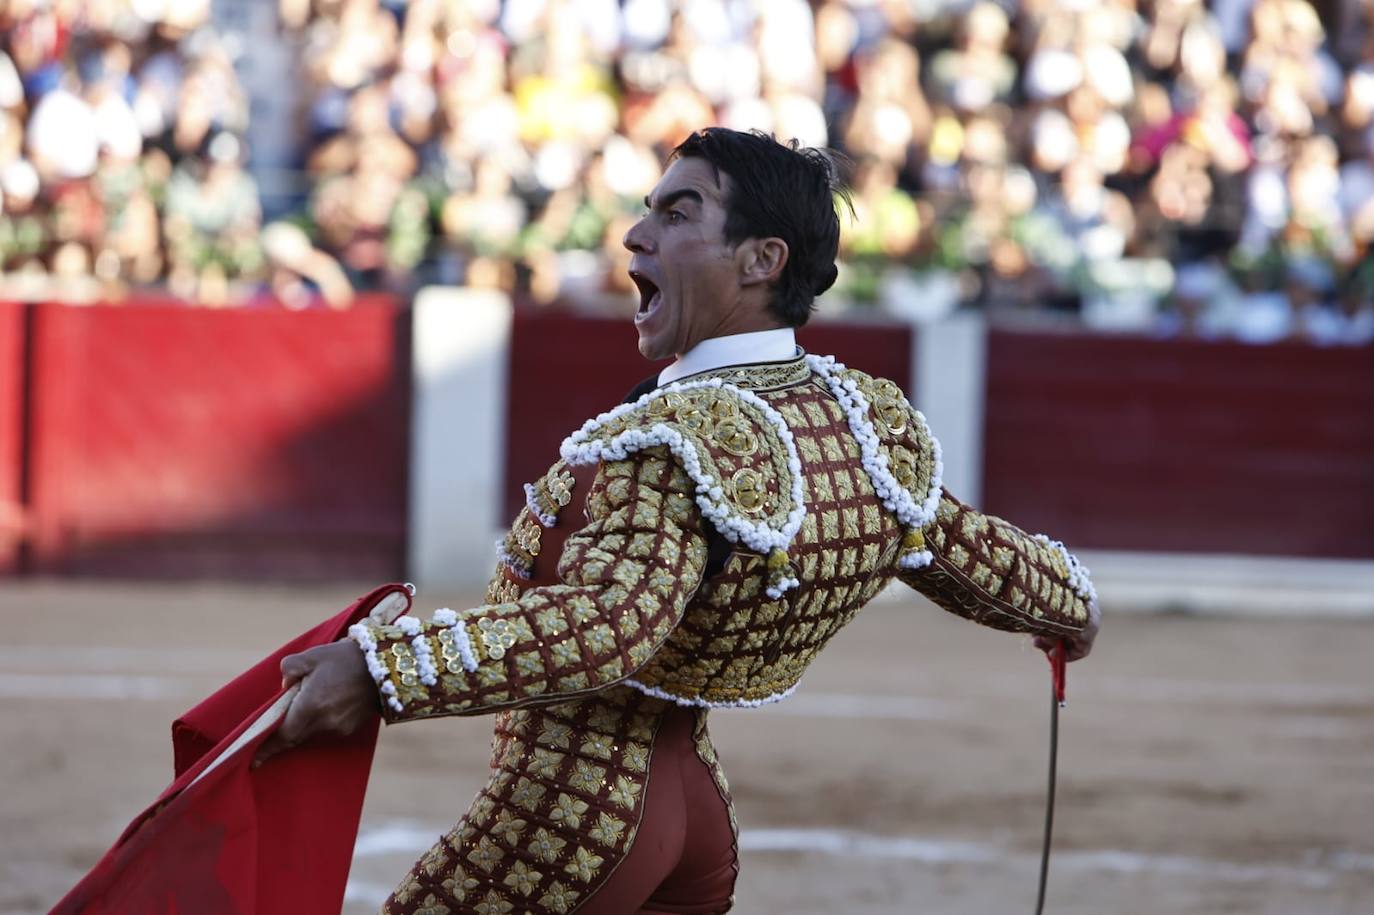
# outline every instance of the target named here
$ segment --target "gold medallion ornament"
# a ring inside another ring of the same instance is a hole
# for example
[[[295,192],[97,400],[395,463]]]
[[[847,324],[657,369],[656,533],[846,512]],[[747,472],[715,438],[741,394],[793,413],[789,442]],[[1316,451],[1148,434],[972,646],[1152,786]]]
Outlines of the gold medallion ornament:
[[[792,539],[804,513],[800,480],[792,468],[796,453],[785,419],[757,394],[714,379],[674,384],[597,418],[564,442],[563,461],[575,465],[602,459],[603,449],[637,449],[667,444],[690,471],[702,497],[714,504],[701,507],[708,520],[733,541],[764,555]],[[779,582],[793,581],[792,577],[780,576]]]
[[[718,398],[710,403],[709,407],[709,411],[716,420],[732,419],[739,416],[739,409],[737,405],[734,401],[722,398]]]
[[[654,399],[648,405],[647,410],[651,416],[660,417],[673,415],[684,405],[684,399],[682,395],[671,392]]]
[[[738,457],[749,457],[758,451],[758,437],[748,429],[746,424],[733,418],[726,418],[719,420],[710,438],[721,446],[727,452]]]
[[[906,430],[909,406],[901,390],[893,381],[883,379],[874,383],[872,390],[872,409],[876,418],[881,425],[881,430],[889,435],[899,435]]]
[[[747,467],[735,472],[730,480],[735,502],[747,513],[758,514],[764,510],[768,496],[767,489],[761,474]]]
[[[695,399],[676,411],[677,419],[684,427],[704,436],[711,437],[712,433],[712,419],[708,410],[710,405],[704,405],[701,401]],[[709,406],[704,410],[703,406]]]
[[[892,472],[899,485],[908,490],[912,489],[917,481],[916,458],[914,454],[905,447],[898,445],[891,448],[889,452]]]

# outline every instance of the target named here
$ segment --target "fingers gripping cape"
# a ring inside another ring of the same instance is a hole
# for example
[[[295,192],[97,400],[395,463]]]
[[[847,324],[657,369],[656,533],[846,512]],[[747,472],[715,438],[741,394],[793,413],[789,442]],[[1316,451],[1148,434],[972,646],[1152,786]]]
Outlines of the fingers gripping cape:
[[[53,910],[53,915],[173,915],[246,915],[338,911],[341,905],[377,735],[377,721],[346,739],[310,744],[276,757],[259,769],[250,768],[257,748],[275,729],[296,691],[281,688],[280,660],[290,654],[340,639],[352,623],[369,616],[388,623],[410,608],[409,588],[395,584],[374,589],[336,616],[285,645],[178,719],[173,725],[175,779],[154,804],[135,817],[111,849]]]

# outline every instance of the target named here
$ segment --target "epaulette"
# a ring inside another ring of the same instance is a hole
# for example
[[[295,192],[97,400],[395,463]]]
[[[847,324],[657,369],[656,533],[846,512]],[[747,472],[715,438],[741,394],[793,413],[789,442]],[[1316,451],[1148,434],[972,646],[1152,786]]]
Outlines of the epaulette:
[[[860,371],[848,368],[831,357],[807,356],[809,365],[825,382],[846,413],[852,433],[859,444],[863,466],[879,498],[905,529],[899,564],[906,569],[923,568],[934,559],[925,544],[924,529],[934,521],[940,503],[943,468],[939,443],[930,431],[923,415],[911,406],[898,385],[887,379],[876,379]]]
[[[799,584],[787,551],[805,516],[802,470],[793,436],[782,416],[757,394],[715,378],[665,385],[591,420],[561,443],[561,458],[573,466],[623,460],[646,448],[667,447],[696,484],[695,500],[704,516],[725,538],[767,557],[769,595],[775,599]]]

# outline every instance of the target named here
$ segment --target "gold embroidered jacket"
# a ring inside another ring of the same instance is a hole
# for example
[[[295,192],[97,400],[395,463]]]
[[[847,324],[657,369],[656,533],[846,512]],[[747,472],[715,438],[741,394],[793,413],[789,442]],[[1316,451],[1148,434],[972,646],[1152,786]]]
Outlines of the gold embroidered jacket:
[[[967,507],[941,488],[939,445],[896,385],[815,356],[731,370],[659,388],[592,421],[564,442],[561,460],[527,490],[527,504],[502,544],[502,565],[488,590],[489,605],[419,623],[373,627],[366,646],[389,721],[442,714],[471,714],[560,700],[624,683],[656,697],[702,706],[758,704],[789,693],[820,648],[895,576],[946,609],[1000,629],[1054,633],[1077,633],[1087,621],[1092,585],[1063,546]],[[703,578],[710,538],[726,540],[730,552],[707,579]],[[529,588],[537,563],[557,581]]]
[[[969,508],[942,489],[939,444],[896,386],[823,358],[804,356],[788,362],[732,367],[657,389],[589,422],[564,442],[560,461],[526,491],[527,501],[501,546],[501,561],[483,607],[356,629],[390,722],[428,716],[498,712],[493,781],[458,828],[418,864],[396,898],[417,905],[462,903],[476,910],[572,912],[622,859],[638,823],[658,708],[668,701],[694,706],[755,705],[787,696],[827,641],[896,577],[951,611],[1001,630],[1077,633],[1088,621],[1092,590],[1083,570],[1061,545]],[[703,758],[713,759],[702,716],[699,725]]]

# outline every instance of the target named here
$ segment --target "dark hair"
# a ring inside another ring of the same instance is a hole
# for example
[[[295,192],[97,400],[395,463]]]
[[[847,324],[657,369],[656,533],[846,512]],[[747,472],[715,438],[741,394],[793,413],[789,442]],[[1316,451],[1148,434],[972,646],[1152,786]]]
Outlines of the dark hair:
[[[848,191],[840,184],[835,153],[825,150],[801,147],[795,139],[786,145],[759,131],[741,132],[714,126],[694,133],[675,148],[670,158],[700,157],[731,178],[731,187],[726,199],[725,241],[732,246],[750,238],[778,237],[786,242],[790,255],[774,287],[770,308],[786,325],[797,327],[806,323],[814,306],[814,299],[835,283],[839,233],[836,195],[852,209]]]

